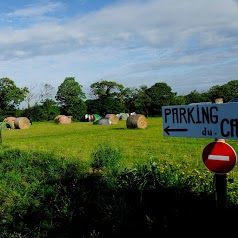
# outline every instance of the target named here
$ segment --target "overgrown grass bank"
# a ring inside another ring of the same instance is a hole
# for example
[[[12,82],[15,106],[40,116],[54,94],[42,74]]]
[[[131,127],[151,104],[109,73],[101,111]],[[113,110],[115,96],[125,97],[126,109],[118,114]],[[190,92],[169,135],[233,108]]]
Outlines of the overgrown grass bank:
[[[192,167],[186,162],[177,164],[161,159],[155,161],[151,159],[145,163],[139,163],[129,168],[118,164],[122,156],[121,151],[108,144],[102,144],[97,147],[91,155],[90,163],[63,157],[58,157],[51,153],[29,152],[1,147],[0,158],[0,238],[14,238],[18,237],[31,238],[50,237],[55,238],[116,237],[155,237],[171,235],[189,235],[191,230],[202,233],[212,231],[215,235],[220,223],[224,229],[229,230],[234,224],[237,213],[237,206],[231,198],[235,198],[234,194],[229,197],[229,208],[225,211],[216,211],[211,172],[202,172]],[[203,226],[204,222],[209,223],[209,227]]]
[[[28,130],[12,130],[2,131],[2,142],[0,154],[0,238],[14,238],[18,237],[31,238],[50,237],[54,238],[119,237],[155,237],[172,235],[191,235],[191,229],[198,234],[203,234],[209,230],[213,234],[220,234],[221,229],[226,230],[227,234],[232,231],[236,221],[238,200],[237,167],[227,174],[227,180],[234,183],[227,182],[227,194],[228,208],[222,211],[217,209],[215,205],[214,185],[213,181],[214,175],[206,169],[202,162],[201,154],[203,149],[212,140],[191,138],[164,138],[162,132],[162,123],[161,118],[148,118],[148,127],[144,129],[126,129],[125,121],[121,121],[116,125],[96,125],[86,122],[73,123],[65,125],[50,123],[34,123]],[[230,140],[228,143],[237,149],[237,142]]]

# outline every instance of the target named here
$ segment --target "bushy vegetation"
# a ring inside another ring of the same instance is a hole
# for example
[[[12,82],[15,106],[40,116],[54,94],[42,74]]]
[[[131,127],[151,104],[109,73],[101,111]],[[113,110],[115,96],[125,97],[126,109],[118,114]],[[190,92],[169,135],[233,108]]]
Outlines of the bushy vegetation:
[[[123,153],[121,149],[110,145],[102,144],[96,147],[91,155],[91,162],[84,162],[66,157],[59,158],[50,153],[32,152],[8,148],[1,146],[0,159],[0,238],[7,238],[20,237],[31,238],[50,237],[54,238],[117,237],[156,237],[174,234],[181,235],[189,235],[192,228],[203,234],[209,230],[215,234],[221,222],[224,229],[228,229],[234,225],[237,212],[237,204],[233,203],[237,200],[232,198],[234,194],[229,197],[229,208],[225,211],[215,210],[214,191],[211,172],[203,172],[193,168],[187,163],[173,163],[160,159],[155,161],[152,157],[147,163],[139,163],[129,168],[124,166],[120,163]],[[205,222],[209,223],[209,227],[203,226]]]
[[[97,145],[94,149],[91,155],[92,160],[91,163],[91,167],[95,173],[95,171],[101,172],[101,171],[106,169],[108,173],[109,172],[115,172],[118,170],[121,159],[122,161],[123,156],[122,149],[120,148],[115,148],[108,142],[104,142],[102,143]]]
[[[17,150],[6,149],[2,149],[0,155],[0,207],[0,220],[1,232],[0,237],[49,237],[51,231],[56,230],[61,226],[66,226],[72,221],[72,192],[75,188],[75,184],[80,177],[85,175],[85,166],[79,162],[71,163],[61,158],[56,158],[52,155],[47,153],[43,154],[31,152],[25,152]]]
[[[79,84],[74,77],[66,77],[59,87],[56,93],[53,87],[47,83],[39,88],[18,88],[12,80],[8,78],[0,78],[0,94],[1,98],[0,107],[0,120],[9,116],[20,117],[18,116],[28,117],[32,122],[45,121],[52,121],[58,114],[72,116],[73,121],[83,121],[85,114],[98,114],[103,117],[107,114],[116,114],[124,112],[134,112],[150,117],[161,116],[162,112],[162,106],[183,105],[187,105],[191,103],[208,102],[213,102],[218,98],[223,98],[224,103],[238,96],[238,80],[233,80],[221,86],[215,85],[208,90],[203,92],[192,91],[186,95],[177,95],[177,92],[173,92],[171,87],[164,82],[159,82],[149,87],[142,85],[137,88],[126,88],[122,85],[112,81],[102,80],[98,82],[91,84],[90,89],[90,96],[93,98],[87,98],[83,90],[82,85]],[[19,105],[23,102],[27,102],[27,108],[20,110]]]

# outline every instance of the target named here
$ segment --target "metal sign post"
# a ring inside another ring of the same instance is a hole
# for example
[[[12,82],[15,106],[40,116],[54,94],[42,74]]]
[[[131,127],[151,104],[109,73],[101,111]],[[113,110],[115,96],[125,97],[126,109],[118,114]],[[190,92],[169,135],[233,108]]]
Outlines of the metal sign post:
[[[227,177],[226,173],[222,174],[215,173],[214,176],[215,198],[216,206],[216,207],[218,210],[223,212],[227,207],[228,206],[227,201]],[[216,104],[223,104],[223,98],[219,98],[215,99],[215,101]],[[215,141],[225,142],[225,139],[221,138],[216,138]]]

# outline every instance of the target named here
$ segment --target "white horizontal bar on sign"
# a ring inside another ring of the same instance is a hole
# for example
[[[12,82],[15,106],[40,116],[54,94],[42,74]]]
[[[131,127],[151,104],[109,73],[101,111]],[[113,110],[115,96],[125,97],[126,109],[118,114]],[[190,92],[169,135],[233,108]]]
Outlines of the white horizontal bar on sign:
[[[229,156],[215,155],[208,155],[208,159],[211,160],[228,161],[229,161]]]

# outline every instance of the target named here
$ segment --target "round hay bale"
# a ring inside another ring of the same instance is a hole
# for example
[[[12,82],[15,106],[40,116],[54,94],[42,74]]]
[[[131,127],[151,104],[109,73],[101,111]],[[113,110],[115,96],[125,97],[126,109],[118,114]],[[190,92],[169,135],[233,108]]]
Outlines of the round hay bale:
[[[14,129],[14,123],[16,119],[16,117],[8,117],[4,119],[3,122],[7,122],[7,123],[11,124],[11,125]]]
[[[108,125],[112,124],[110,120],[107,118],[102,118],[94,122],[93,123],[93,124],[98,125]]]
[[[14,127],[17,129],[27,129],[29,128],[31,123],[30,124],[30,120],[26,117],[18,117],[14,122]]]
[[[71,116],[60,115],[56,116],[54,120],[56,123],[67,124],[71,123],[72,119],[72,116]]]
[[[145,116],[141,114],[137,114],[135,115],[130,115],[127,119],[126,124],[127,128],[138,128],[142,129],[146,128],[148,123],[147,124],[147,120]]]
[[[119,120],[127,120],[128,116],[129,118],[129,113],[120,113],[119,116]]]
[[[115,114],[107,114],[105,117],[105,118],[110,120],[111,122],[111,124],[117,124],[119,119]]]
[[[55,117],[54,120],[55,122],[59,122],[59,120],[60,118],[66,116],[64,115],[59,115]]]

